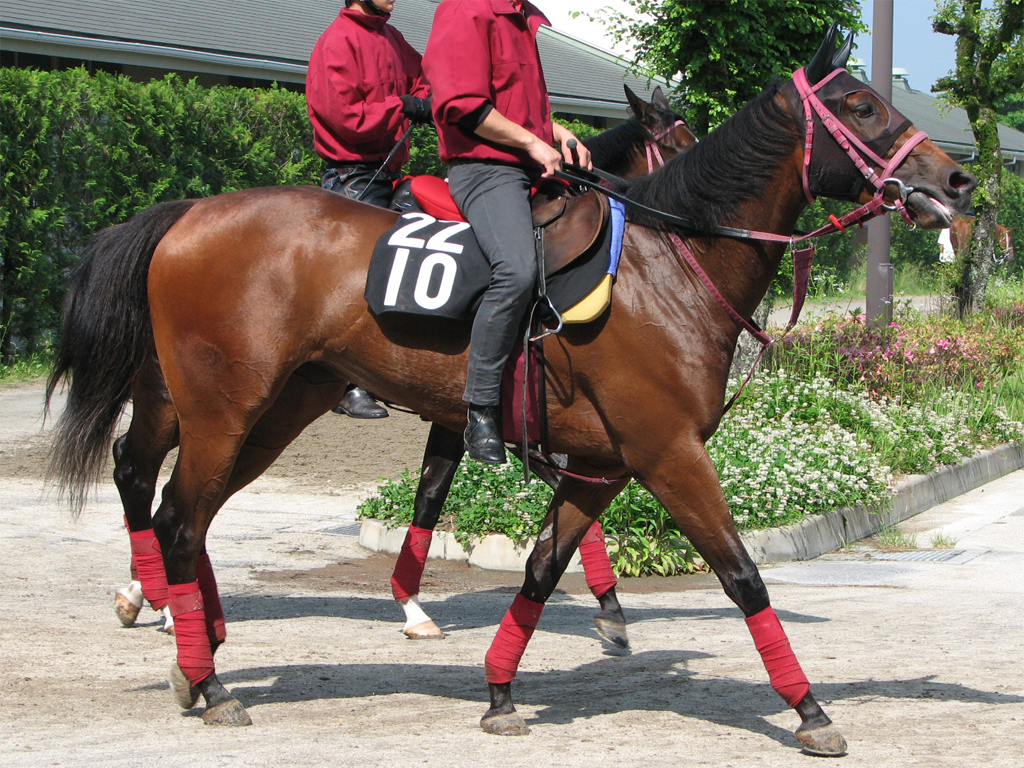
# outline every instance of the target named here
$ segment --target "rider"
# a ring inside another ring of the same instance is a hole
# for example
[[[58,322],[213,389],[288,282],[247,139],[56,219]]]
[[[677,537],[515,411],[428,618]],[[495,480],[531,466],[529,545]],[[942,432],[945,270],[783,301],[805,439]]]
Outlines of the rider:
[[[465,444],[471,458],[490,463],[502,463],[506,459],[500,426],[500,387],[502,371],[530,303],[537,275],[529,191],[538,178],[551,176],[571,154],[566,142],[574,136],[565,127],[552,123],[550,105],[536,41],[537,29],[550,23],[538,9],[526,0],[442,0],[436,11],[423,60],[424,69],[433,86],[433,109],[442,160],[450,163],[449,186],[452,196],[470,223],[492,269],[491,279],[472,326],[467,383],[463,398],[469,405]],[[589,152],[579,143],[580,163],[590,168]],[[556,139],[562,145],[561,153],[552,146]]]
[[[321,186],[351,198],[387,208],[400,170],[411,154],[406,140],[383,170],[381,166],[403,135],[409,120],[422,123],[431,121],[429,86],[422,70],[421,57],[405,40],[401,33],[387,22],[395,4],[394,0],[346,0],[345,7],[320,37],[311,54],[307,75],[306,96],[316,151],[327,163]],[[384,418],[389,412],[375,402],[369,394],[352,383],[334,412],[357,418]]]

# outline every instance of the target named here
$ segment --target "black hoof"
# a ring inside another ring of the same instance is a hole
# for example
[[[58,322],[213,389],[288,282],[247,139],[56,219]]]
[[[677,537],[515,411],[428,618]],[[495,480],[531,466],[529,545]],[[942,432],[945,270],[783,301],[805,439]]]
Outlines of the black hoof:
[[[229,699],[206,709],[201,716],[206,725],[231,726],[247,726],[252,725],[252,720],[240,702],[236,699]]]
[[[629,642],[625,623],[618,621],[608,619],[599,614],[594,617],[594,624],[600,636],[618,648],[624,650],[629,649]]]
[[[819,728],[805,730],[798,728],[795,734],[805,753],[815,756],[838,757],[847,754],[847,743],[835,725],[830,724]]]
[[[481,728],[486,732],[494,735],[513,736],[528,735],[531,731],[518,712],[513,711],[509,713],[485,714],[480,722]]]

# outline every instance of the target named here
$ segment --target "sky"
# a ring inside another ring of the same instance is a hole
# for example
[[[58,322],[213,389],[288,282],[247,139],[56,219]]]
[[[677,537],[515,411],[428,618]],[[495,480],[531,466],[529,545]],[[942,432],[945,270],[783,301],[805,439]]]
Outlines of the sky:
[[[935,13],[935,0],[893,0],[893,23],[894,35],[893,68],[906,70],[911,88],[928,92],[936,80],[949,72],[955,64],[954,38],[932,32],[930,17]],[[556,28],[594,45],[621,54],[628,52],[605,36],[603,25],[580,18],[571,19],[571,12],[610,7],[626,11],[629,5],[621,0],[537,0],[538,5]],[[857,37],[854,57],[863,60],[871,76],[871,38],[868,34]],[[861,4],[863,21],[870,27],[872,19],[873,0],[863,0]]]

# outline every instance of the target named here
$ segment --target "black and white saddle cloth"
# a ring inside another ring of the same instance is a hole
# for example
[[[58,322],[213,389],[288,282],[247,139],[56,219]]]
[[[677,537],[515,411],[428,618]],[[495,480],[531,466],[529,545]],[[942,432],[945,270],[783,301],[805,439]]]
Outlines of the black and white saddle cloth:
[[[371,259],[364,296],[374,314],[402,313],[460,320],[472,318],[489,283],[491,270],[467,222],[441,220],[413,208],[400,216],[394,227],[378,240]],[[610,228],[606,225],[601,235],[588,251],[561,270],[546,278],[547,294],[557,310],[563,311],[573,306],[589,294],[608,271],[610,259]]]

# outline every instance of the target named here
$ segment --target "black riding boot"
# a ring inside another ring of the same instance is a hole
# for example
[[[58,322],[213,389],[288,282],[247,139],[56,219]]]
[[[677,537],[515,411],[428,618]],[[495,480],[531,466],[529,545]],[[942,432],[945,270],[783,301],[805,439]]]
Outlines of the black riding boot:
[[[331,410],[335,413],[359,419],[375,419],[389,417],[389,412],[381,406],[364,390],[353,384],[350,384],[341,401]]]
[[[464,434],[465,446],[470,458],[487,463],[496,464],[505,463],[507,459],[501,432],[501,417],[500,406],[479,406],[470,404],[468,411],[468,423]]]

